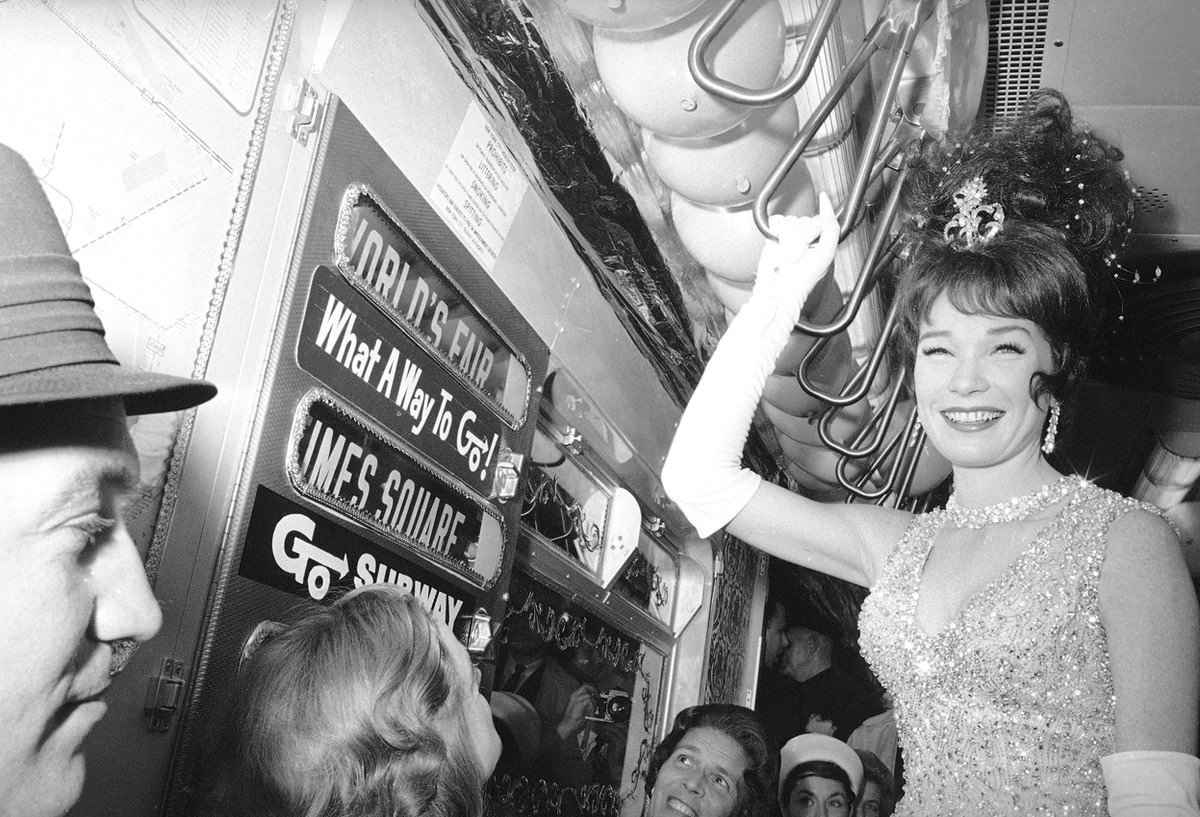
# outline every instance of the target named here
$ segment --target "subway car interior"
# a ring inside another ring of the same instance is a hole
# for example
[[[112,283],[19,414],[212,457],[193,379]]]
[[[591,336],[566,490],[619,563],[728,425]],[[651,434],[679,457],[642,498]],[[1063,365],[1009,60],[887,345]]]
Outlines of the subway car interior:
[[[519,815],[642,815],[650,756],[680,710],[701,701],[755,705],[767,594],[782,567],[726,532],[703,539],[664,492],[659,475],[680,416],[728,322],[749,297],[772,214],[812,215],[820,191],[835,203],[843,236],[833,266],[769,377],[743,456],[763,478],[815,499],[927,510],[946,502],[951,468],[916,428],[913,400],[889,360],[893,220],[909,148],[982,120],[1012,117],[1037,88],[1061,90],[1079,120],[1123,150],[1138,209],[1123,256],[1112,266],[1111,313],[1059,445],[1066,463],[1100,485],[1160,506],[1184,534],[1193,582],[1200,574],[1200,366],[1200,51],[1200,5],[1186,0],[624,0],[9,0],[0,3],[0,141],[25,155],[38,173],[91,288],[117,357],[146,369],[207,378],[220,388],[214,402],[183,413],[136,418],[143,481],[129,513],[165,623],[156,638],[122,652],[105,719],[90,736],[80,815],[191,815],[210,724],[228,708],[235,678],[260,639],[304,601],[325,604],[357,586],[389,582],[412,593],[467,644],[506,746],[487,796]],[[507,677],[523,653],[545,655],[599,690],[577,763],[541,761],[530,707]],[[853,647],[863,589],[804,570],[789,574]]]

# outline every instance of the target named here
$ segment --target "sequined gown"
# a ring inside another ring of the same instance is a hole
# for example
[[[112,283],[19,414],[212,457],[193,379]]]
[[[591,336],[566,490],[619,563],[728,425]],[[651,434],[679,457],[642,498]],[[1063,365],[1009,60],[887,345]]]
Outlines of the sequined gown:
[[[941,510],[916,517],[888,559],[878,581],[863,605],[860,621],[862,651],[893,698],[905,766],[906,791],[895,817],[974,817],[1005,814],[1106,815],[1106,795],[1098,759],[1113,751],[1115,706],[1106,637],[1100,618],[1099,586],[1108,528],[1118,515],[1141,504],[1080,480],[1080,485],[1059,514],[1004,573],[966,603],[956,618],[935,635],[922,632],[916,618],[919,579],[936,534],[947,520]]]

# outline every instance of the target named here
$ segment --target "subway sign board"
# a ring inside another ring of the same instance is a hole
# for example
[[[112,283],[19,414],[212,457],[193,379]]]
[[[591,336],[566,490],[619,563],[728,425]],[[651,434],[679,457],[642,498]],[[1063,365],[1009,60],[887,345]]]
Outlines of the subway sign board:
[[[505,446],[508,429],[475,390],[450,374],[443,362],[386,318],[335,271],[322,265],[313,274],[297,345],[297,359],[300,367],[381,423],[385,429],[407,443],[485,497],[490,495],[498,452]]]
[[[529,366],[517,349],[484,313],[403,227],[368,185],[350,184],[342,200],[335,241],[335,255],[339,269],[356,288],[445,362],[450,370],[479,394],[514,428],[524,424],[532,392]]]
[[[339,593],[370,584],[389,583],[413,594],[434,617],[453,627],[459,616],[474,609],[475,599],[443,578],[327,519],[323,516],[259,484],[256,491],[238,569],[240,577],[314,601],[332,601]]]
[[[457,481],[446,477],[419,452],[391,438],[385,430],[324,390],[312,390],[302,398],[295,411],[286,468],[293,487],[301,494],[393,540],[419,550],[452,571],[486,585],[494,581],[501,568],[505,539],[505,523],[496,509]]]

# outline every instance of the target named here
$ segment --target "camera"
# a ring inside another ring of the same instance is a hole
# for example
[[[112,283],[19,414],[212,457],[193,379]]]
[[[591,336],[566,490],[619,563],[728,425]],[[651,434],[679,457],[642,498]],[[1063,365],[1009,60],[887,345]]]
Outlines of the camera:
[[[629,721],[632,710],[632,700],[629,693],[619,688],[615,688],[598,693],[593,713],[585,718],[589,720],[608,723],[624,723]]]

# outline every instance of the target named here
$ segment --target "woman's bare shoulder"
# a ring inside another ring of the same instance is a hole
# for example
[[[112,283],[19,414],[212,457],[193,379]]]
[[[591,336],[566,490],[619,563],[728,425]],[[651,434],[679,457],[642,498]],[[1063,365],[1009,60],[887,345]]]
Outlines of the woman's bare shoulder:
[[[1130,502],[1127,509],[1114,520],[1108,532],[1102,574],[1104,585],[1109,591],[1106,595],[1110,598],[1121,593],[1142,592],[1161,586],[1165,582],[1175,583],[1188,574],[1183,552],[1183,542],[1175,526],[1155,508]]]
[[[1109,530],[1109,551],[1112,552],[1113,548],[1141,550],[1163,548],[1170,550],[1179,550],[1181,538],[1176,527],[1157,509],[1144,503],[1129,501],[1127,508],[1115,518]]]

